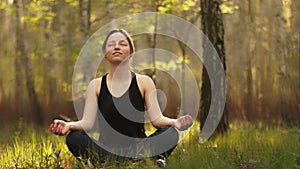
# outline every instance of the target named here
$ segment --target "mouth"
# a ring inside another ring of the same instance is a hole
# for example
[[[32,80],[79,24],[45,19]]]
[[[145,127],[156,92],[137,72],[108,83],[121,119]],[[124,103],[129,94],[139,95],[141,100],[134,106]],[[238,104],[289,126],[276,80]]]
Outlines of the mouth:
[[[123,54],[120,52],[113,52],[112,55],[114,56],[118,56]]]

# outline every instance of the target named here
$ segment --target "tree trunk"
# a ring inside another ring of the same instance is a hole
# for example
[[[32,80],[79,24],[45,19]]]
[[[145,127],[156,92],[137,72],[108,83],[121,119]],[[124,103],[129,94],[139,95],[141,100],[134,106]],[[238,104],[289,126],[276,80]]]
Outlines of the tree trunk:
[[[114,10],[114,4],[113,0],[106,0],[106,17],[104,17],[108,19],[108,22],[111,22],[111,29],[115,28],[115,24],[113,20],[111,20],[115,17],[115,13],[113,12]]]
[[[291,110],[290,109],[288,102],[288,95],[286,78],[287,76],[287,66],[285,62],[285,55],[289,53],[284,52],[286,44],[287,44],[285,41],[288,30],[286,29],[287,25],[286,24],[286,20],[283,15],[283,7],[282,2],[275,1],[275,2],[277,6],[280,11],[277,16],[278,22],[277,22],[279,30],[278,33],[279,33],[279,37],[277,40],[277,44],[276,44],[278,63],[279,61],[278,70],[278,76],[279,104],[279,108],[281,119],[284,125],[288,126],[292,126],[292,118],[290,115]]]
[[[226,72],[225,54],[224,41],[224,30],[222,18],[222,14],[219,6],[221,2],[220,0],[201,0],[202,19],[201,20],[204,34],[206,35],[213,45],[216,50],[223,65],[224,71]],[[211,90],[211,85],[207,70],[203,67],[202,77],[201,100],[200,124],[200,130],[202,130],[210,108],[212,95]],[[228,120],[228,114],[227,105],[226,102],[221,119],[216,130],[216,134],[220,134],[227,131],[229,127]],[[224,79],[219,79],[222,84],[225,91],[225,83],[221,82],[226,80]],[[207,50],[204,50],[204,55],[208,55],[205,52]],[[205,58],[204,61],[205,63]]]
[[[22,110],[24,109],[24,105],[23,103],[24,99],[23,94],[20,98],[20,92],[21,94],[23,90],[22,77],[22,72],[21,55],[20,51],[24,48],[24,44],[20,43],[20,38],[19,31],[22,29],[20,23],[21,25],[21,16],[20,16],[22,11],[20,3],[22,2],[18,1],[14,1],[15,8],[16,12],[16,38],[17,36],[16,43],[16,56],[14,64],[15,68],[15,97],[14,95],[15,103],[15,110],[17,114],[18,117],[21,117]]]
[[[44,62],[46,63],[44,73],[43,72],[44,80],[43,86],[44,88],[44,94],[43,98],[47,100],[43,102],[47,104],[49,110],[46,110],[51,113],[56,112],[57,104],[57,93],[56,84],[57,76],[56,78],[57,73],[56,68],[57,70],[57,66],[55,63],[55,53],[53,50],[55,47],[51,41],[56,37],[52,36],[53,32],[53,26],[57,24],[58,24],[58,22],[54,20],[50,21],[46,20],[48,21],[45,21],[44,30],[45,28],[44,36],[44,40],[45,38],[47,42],[51,42],[50,43],[45,45],[45,52],[46,50],[45,58]],[[52,5],[52,11],[56,12]]]
[[[22,0],[18,0],[14,1],[16,12],[16,39],[17,37],[16,44],[16,49],[17,57],[21,60],[17,59],[16,63],[17,69],[22,68],[24,68],[24,71],[26,83],[25,85],[28,96],[29,101],[29,105],[34,117],[34,121],[38,124],[43,124],[43,120],[42,115],[40,110],[40,106],[35,89],[34,75],[33,71],[33,67],[28,55],[28,53],[26,50],[24,33],[25,25],[23,21],[22,20]],[[17,86],[17,88],[21,86],[21,80],[19,76],[17,80],[17,85],[20,85],[20,86]],[[23,62],[24,67],[20,67],[21,63],[19,62]],[[22,92],[18,93],[15,94],[20,95]],[[19,71],[21,70],[16,70]]]
[[[247,27],[248,38],[246,38],[246,45],[248,49],[246,55],[246,67],[245,74],[246,74],[245,81],[246,83],[245,90],[246,88],[243,99],[245,110],[245,114],[246,118],[248,121],[252,121],[253,119],[253,100],[254,102],[253,95],[253,82],[252,65],[252,61],[254,53],[254,48],[252,45],[254,44],[253,35],[255,29],[253,24],[255,24],[254,21],[252,10],[251,2],[252,1],[248,0],[244,6],[245,10],[244,8],[245,12],[247,10],[249,11],[244,15],[245,17],[246,22],[250,23],[249,24],[248,29]]]
[[[90,23],[91,3],[91,1],[89,0],[80,0],[79,3],[79,21],[81,37],[82,44],[84,44],[88,38],[89,35]],[[84,81],[87,85],[93,78],[93,74],[92,67],[89,65],[92,65],[92,61],[91,56],[88,49],[83,53],[83,59],[82,72],[84,73],[83,77],[84,79]]]
[[[91,1],[89,0],[80,0],[79,3],[79,10],[80,28],[82,44],[84,44],[87,39],[88,39],[90,26],[91,22],[90,24],[91,7]]]
[[[58,0],[59,10],[59,16],[58,20],[59,24],[57,25],[59,30],[60,35],[59,38],[60,36],[59,43],[61,45],[65,45],[66,42],[67,44],[67,28],[66,28],[67,26],[66,17],[67,19],[66,14],[66,4],[65,0],[60,0],[59,2]]]

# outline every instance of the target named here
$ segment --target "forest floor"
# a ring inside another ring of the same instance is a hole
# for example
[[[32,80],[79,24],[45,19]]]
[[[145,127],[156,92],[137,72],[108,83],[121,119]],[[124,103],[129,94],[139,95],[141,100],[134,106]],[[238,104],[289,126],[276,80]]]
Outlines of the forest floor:
[[[198,169],[202,168],[205,169],[209,168],[216,169],[222,168],[239,169],[253,168],[256,169],[281,168],[300,169],[300,129],[294,128],[267,127],[260,124],[253,125],[242,123],[240,124],[234,123],[226,134],[218,136],[211,140],[198,145],[199,125],[195,124],[176,148],[172,154],[168,159],[166,168]],[[17,124],[0,130],[0,168],[88,168],[89,165],[74,158],[65,145],[65,138],[53,135],[46,129],[36,128],[31,125],[27,125],[20,120]],[[122,163],[117,165],[113,162],[104,162],[99,168],[157,168],[151,159],[146,159],[136,162],[130,162]]]

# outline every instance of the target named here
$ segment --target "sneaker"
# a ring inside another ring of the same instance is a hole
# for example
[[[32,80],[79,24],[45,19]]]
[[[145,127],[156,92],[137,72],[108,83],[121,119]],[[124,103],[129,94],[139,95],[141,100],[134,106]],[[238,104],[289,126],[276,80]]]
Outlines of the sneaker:
[[[156,161],[157,166],[160,168],[165,168],[166,164],[166,158],[164,156],[160,155],[159,155],[157,160]]]

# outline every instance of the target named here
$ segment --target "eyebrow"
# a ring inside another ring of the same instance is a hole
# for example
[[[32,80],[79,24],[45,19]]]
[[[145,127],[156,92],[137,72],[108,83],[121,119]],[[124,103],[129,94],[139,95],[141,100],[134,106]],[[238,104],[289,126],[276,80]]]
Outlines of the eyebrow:
[[[116,42],[128,42],[129,43],[127,39],[127,38],[123,39],[122,39],[118,41],[114,40],[107,41],[109,42],[107,43]]]

